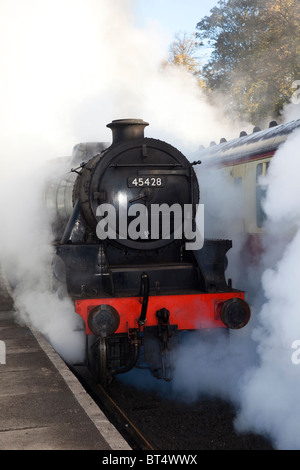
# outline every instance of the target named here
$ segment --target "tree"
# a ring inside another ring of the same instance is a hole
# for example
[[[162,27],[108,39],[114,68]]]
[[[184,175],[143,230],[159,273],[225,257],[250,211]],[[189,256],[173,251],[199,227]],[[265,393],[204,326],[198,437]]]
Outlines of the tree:
[[[197,25],[198,32],[197,37],[202,41],[206,40],[213,49],[210,59],[203,69],[202,76],[207,85],[211,98],[221,93],[225,99],[226,110],[231,118],[245,119],[249,120],[254,124],[264,125],[267,119],[279,117],[284,104],[288,102],[293,93],[292,83],[300,76],[299,54],[300,50],[300,5],[298,0],[220,0],[217,7],[213,8],[210,15],[201,20]]]
[[[201,64],[199,58],[195,55],[198,51],[199,45],[195,34],[190,35],[186,33],[179,33],[175,35],[175,39],[172,43],[169,50],[169,56],[167,61],[165,65],[169,64],[173,64],[177,66],[183,67],[190,73],[196,77],[200,86],[204,86],[204,82],[200,78]]]

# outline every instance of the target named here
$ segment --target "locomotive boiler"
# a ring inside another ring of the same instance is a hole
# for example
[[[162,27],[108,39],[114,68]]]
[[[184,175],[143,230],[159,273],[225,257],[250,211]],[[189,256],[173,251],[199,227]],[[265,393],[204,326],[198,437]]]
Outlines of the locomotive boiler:
[[[74,150],[72,169],[58,180],[53,180],[47,190],[48,205],[54,213],[54,225],[56,256],[53,263],[54,288],[64,290],[73,301],[75,311],[83,318],[87,342],[87,361],[98,382],[107,385],[115,375],[139,366],[147,366],[156,377],[171,380],[173,372],[172,353],[183,331],[241,328],[250,320],[250,309],[244,298],[244,292],[234,289],[225,277],[226,255],[232,244],[230,240],[203,240],[196,228],[196,216],[199,203],[199,186],[193,166],[201,162],[191,163],[178,149],[160,140],[144,137],[144,130],[148,123],[138,119],[113,120],[108,126],[112,131],[112,144],[108,146],[102,143],[79,144]]]

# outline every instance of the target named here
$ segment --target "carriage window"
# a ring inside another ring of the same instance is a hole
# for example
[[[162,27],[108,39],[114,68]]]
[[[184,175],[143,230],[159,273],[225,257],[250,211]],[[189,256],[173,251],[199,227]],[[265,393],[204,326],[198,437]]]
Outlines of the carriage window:
[[[261,184],[260,179],[261,176],[265,176],[269,167],[269,162],[258,163],[256,170],[256,222],[258,227],[262,227],[266,218],[265,211],[264,213],[263,206],[263,201],[265,197],[267,188],[266,185]]]

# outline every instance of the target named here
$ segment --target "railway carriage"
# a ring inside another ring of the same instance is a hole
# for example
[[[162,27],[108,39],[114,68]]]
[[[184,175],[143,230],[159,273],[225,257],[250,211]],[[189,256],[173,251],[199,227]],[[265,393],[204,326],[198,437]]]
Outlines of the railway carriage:
[[[262,238],[265,232],[264,224],[265,220],[265,216],[263,208],[263,202],[266,192],[266,188],[262,177],[266,175],[272,159],[278,149],[287,139],[293,132],[300,128],[300,120],[296,120],[285,124],[277,125],[276,121],[271,121],[268,129],[261,130],[257,127],[254,128],[252,134],[247,135],[246,132],[241,132],[240,137],[227,142],[224,138],[219,145],[214,144],[198,153],[202,161],[202,165],[206,168],[217,168],[225,172],[230,178],[242,201],[243,211],[243,215],[240,222],[241,231],[247,236],[246,249],[254,263],[259,259],[262,251]]]

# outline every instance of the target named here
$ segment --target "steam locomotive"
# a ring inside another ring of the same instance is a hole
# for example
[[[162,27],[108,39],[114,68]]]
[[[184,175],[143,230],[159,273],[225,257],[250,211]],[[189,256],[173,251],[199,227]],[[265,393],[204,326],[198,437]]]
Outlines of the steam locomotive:
[[[87,342],[87,361],[98,382],[106,386],[115,375],[127,371],[136,366],[146,365],[155,377],[171,381],[173,374],[172,351],[178,344],[180,331],[221,329],[240,329],[249,322],[250,309],[244,298],[244,292],[232,288],[230,280],[226,281],[225,272],[227,261],[226,254],[233,244],[230,240],[204,240],[197,235],[196,218],[199,201],[199,186],[193,166],[201,162],[191,163],[178,149],[160,140],[144,137],[144,129],[149,124],[139,119],[114,120],[106,126],[112,130],[112,144],[96,143],[79,144],[74,148],[72,170],[49,184],[46,194],[48,205],[54,213],[55,248],[56,254],[53,264],[54,289],[64,289],[74,302],[75,311],[83,318]]]

